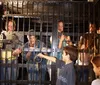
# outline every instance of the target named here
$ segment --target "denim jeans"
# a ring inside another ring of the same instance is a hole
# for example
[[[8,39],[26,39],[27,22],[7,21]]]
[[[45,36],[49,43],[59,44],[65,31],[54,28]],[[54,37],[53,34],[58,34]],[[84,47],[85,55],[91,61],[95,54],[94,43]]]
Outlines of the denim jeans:
[[[41,68],[38,68],[38,66],[33,64],[29,64],[27,68],[28,76],[28,80],[35,81],[39,81],[40,79],[39,80],[40,74],[41,72],[41,77],[42,75],[41,80],[44,81],[45,80],[46,68],[45,64],[44,66],[41,66]],[[38,84],[34,84],[35,85],[40,85]],[[29,85],[33,85],[33,84],[29,84]],[[40,71],[39,72],[39,70],[40,70]]]
[[[0,79],[3,80],[16,80],[17,76],[17,72],[16,67],[10,66],[12,67],[8,66],[1,66],[0,69]],[[4,61],[6,60],[0,60],[1,64],[7,64],[5,65],[10,64],[12,65],[17,63],[17,60],[11,60],[13,61],[9,60]],[[5,83],[1,83],[3,84],[0,84],[1,85],[5,85]],[[16,85],[14,84],[8,84],[11,85]]]
[[[89,68],[88,68],[84,66],[85,67],[80,67],[77,72],[78,74],[78,80],[81,82],[88,82],[89,74]]]

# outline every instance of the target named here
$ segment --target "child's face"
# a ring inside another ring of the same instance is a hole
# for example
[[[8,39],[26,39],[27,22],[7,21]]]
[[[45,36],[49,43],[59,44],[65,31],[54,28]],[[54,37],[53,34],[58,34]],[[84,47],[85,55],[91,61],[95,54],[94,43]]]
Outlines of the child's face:
[[[95,25],[94,24],[90,24],[89,26],[89,30],[90,34],[91,32],[95,32]]]
[[[9,21],[8,24],[8,31],[13,31],[15,29],[13,25],[13,22]]]
[[[35,44],[36,39],[35,36],[30,36],[29,40],[30,44]]]
[[[93,69],[96,75],[96,76],[100,76],[100,67],[98,67],[93,63],[92,63],[93,65]]]
[[[68,57],[69,59],[68,55],[66,55],[65,51],[63,51],[62,58],[63,61],[67,60]]]
[[[59,22],[58,25],[58,31],[60,32],[64,31],[63,30],[64,25],[63,22]]]

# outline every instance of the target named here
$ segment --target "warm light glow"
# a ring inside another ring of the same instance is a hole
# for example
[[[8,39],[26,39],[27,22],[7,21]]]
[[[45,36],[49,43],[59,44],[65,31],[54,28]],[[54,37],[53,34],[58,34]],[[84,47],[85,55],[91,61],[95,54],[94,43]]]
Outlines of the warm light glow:
[[[95,0],[88,0],[88,2],[93,2]]]
[[[0,0],[0,5],[2,5],[2,2]]]

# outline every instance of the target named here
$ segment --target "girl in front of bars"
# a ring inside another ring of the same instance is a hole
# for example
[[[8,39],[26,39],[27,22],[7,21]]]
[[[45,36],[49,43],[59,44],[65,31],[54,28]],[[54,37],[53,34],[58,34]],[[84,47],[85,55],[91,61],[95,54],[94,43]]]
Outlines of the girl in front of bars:
[[[93,65],[93,69],[95,74],[98,78],[94,80],[93,80],[91,85],[100,85],[100,55],[93,57],[91,61],[92,65]]]
[[[41,78],[43,82],[45,80],[46,66],[46,61],[44,58],[43,60],[39,59],[41,60],[37,59],[38,60],[40,61],[38,61],[35,60],[37,52],[35,50],[40,48],[40,41],[36,39],[36,36],[34,35],[34,31],[30,30],[29,33],[28,37],[27,35],[28,39],[28,42],[25,43],[24,48],[24,60],[26,60],[28,75],[28,80],[35,81],[39,81],[40,80],[40,76],[41,74]],[[41,68],[38,67],[38,62],[41,63],[43,63],[41,64],[45,66],[43,68],[41,65]],[[31,83],[28,85],[39,85],[37,84],[33,83],[35,84]],[[42,45],[41,43],[42,47],[44,47],[44,43],[42,42],[41,41]],[[40,72],[41,71],[43,72]]]
[[[77,59],[77,53],[78,55],[77,50],[77,49],[71,46],[67,46],[63,48],[62,60],[60,60],[55,57],[45,55],[41,53],[38,54],[39,57],[44,58],[53,62],[55,62],[56,67],[60,69],[59,72],[60,70],[58,77],[57,78],[56,85],[75,85],[75,72],[74,65],[73,61]]]

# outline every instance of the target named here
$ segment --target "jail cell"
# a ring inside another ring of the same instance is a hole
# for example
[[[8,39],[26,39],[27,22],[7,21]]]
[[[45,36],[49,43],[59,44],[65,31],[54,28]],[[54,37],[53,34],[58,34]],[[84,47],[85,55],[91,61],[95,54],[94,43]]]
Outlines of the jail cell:
[[[4,80],[0,80],[0,83],[5,85],[6,84],[20,84],[24,85],[31,84],[33,85],[36,84],[43,85],[41,84],[51,85],[55,85],[56,82],[55,82],[57,74],[55,67],[56,66],[51,65],[46,63],[47,61],[45,60],[45,64],[42,64],[41,61],[42,61],[41,58],[38,58],[37,54],[41,52],[48,55],[57,56],[58,52],[59,52],[58,47],[58,34],[57,25],[59,20],[62,20],[64,23],[64,35],[69,36],[70,36],[72,42],[74,47],[75,46],[78,47],[78,43],[80,38],[84,33],[88,31],[88,26],[89,22],[95,22],[95,17],[94,6],[93,2],[81,1],[36,1],[31,1],[9,0],[4,2],[4,14],[2,17],[2,30],[5,30],[5,26],[9,24],[4,22],[11,20],[15,21],[16,25],[16,28],[14,32],[18,37],[17,45],[18,44],[20,44],[22,49],[22,53],[16,57],[17,62],[13,64],[11,63],[8,64],[6,60],[9,53],[12,61],[13,56],[11,55],[13,51],[14,47],[11,46],[15,46],[16,43],[13,45],[11,40],[16,40],[16,38],[14,39],[12,39],[12,34],[7,34],[7,40],[2,40],[4,44],[10,43],[11,47],[10,51],[4,48],[5,49],[1,49],[1,56],[7,57],[5,59],[5,63],[0,62],[0,66],[4,67],[6,69],[4,73],[7,74],[4,76]],[[30,50],[28,47],[24,49],[23,48],[27,42],[30,34],[34,35],[40,44],[41,45],[37,48]],[[30,61],[25,59],[24,54],[24,52],[28,52],[26,51],[33,52],[32,54],[34,54],[34,59]],[[45,77],[47,77],[47,73],[49,76],[47,82],[46,79],[42,80],[43,74],[44,69],[42,70],[41,68],[45,68]],[[16,72],[15,77],[16,77],[15,81],[12,77],[13,77],[13,68],[15,68]],[[8,66],[11,71],[9,75],[10,77],[11,78],[7,79],[8,71]],[[78,85],[80,85],[80,83],[84,83],[84,81],[79,82],[77,81],[76,81]],[[31,74],[31,71],[33,71],[31,75],[30,74],[31,81],[29,78],[29,71]],[[50,42],[50,38],[52,35],[52,45]],[[37,61],[35,64],[34,61],[37,57]],[[47,70],[49,67],[49,73],[48,70]],[[0,73],[1,76],[3,74],[1,73]],[[8,28],[7,26],[6,30]],[[37,78],[37,79],[34,78],[38,77]],[[36,75],[35,77],[33,76]],[[90,82],[92,81],[87,81]],[[43,45],[44,43],[44,47]]]

